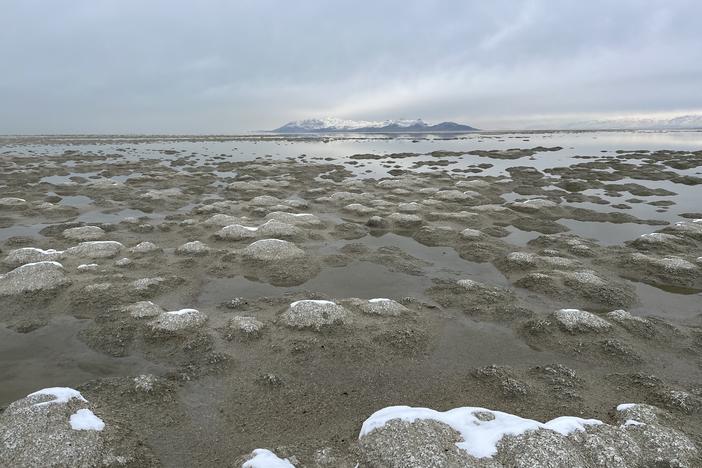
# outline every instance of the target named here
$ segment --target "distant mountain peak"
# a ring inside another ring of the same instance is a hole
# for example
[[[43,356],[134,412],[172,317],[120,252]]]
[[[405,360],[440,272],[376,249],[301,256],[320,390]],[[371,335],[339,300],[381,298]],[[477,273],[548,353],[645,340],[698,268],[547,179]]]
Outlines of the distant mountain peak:
[[[671,117],[626,117],[575,122],[568,124],[566,128],[591,130],[606,129],[643,130],[674,130],[697,129],[702,128],[702,114],[690,114]]]
[[[379,133],[396,133],[465,132],[477,130],[472,127],[452,122],[444,122],[434,125],[429,125],[420,118],[416,119],[407,119],[376,121],[364,121],[348,120],[331,117],[317,119],[308,119],[290,122],[272,131],[276,133],[332,133],[336,132]]]

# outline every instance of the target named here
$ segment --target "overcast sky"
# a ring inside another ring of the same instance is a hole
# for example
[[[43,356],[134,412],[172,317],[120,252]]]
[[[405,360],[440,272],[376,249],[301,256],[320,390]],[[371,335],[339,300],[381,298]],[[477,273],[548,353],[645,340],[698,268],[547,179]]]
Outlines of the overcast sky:
[[[326,116],[370,120],[421,117],[428,121],[453,120],[484,128],[516,128],[633,114],[669,115],[702,112],[702,0],[591,0],[457,1],[209,0],[0,0],[0,133],[225,133],[273,128],[292,120]]]

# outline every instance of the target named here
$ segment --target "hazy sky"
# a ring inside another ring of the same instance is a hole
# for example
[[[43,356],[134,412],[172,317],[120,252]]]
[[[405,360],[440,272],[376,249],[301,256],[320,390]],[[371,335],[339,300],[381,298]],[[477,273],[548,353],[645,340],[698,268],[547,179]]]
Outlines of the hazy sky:
[[[513,128],[629,114],[702,112],[702,0],[542,0],[370,1],[162,0],[0,0],[0,133],[162,132],[222,133],[273,128],[290,120],[327,116],[356,119],[423,118],[428,121],[453,120],[484,128]]]

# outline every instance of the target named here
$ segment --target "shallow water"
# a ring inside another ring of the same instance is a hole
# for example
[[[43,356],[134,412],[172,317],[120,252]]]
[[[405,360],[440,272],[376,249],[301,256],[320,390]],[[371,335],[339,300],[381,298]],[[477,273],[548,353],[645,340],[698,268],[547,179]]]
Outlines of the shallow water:
[[[239,276],[232,278],[207,278],[197,300],[197,304],[212,306],[220,304],[235,297],[251,298],[265,296],[276,296],[282,293],[305,292],[319,293],[334,298],[358,297],[367,299],[376,298],[391,298],[414,297],[433,303],[425,294],[425,290],[433,285],[431,278],[447,278],[458,279],[471,278],[495,285],[507,285],[508,281],[495,267],[488,263],[475,263],[460,258],[454,249],[446,247],[433,247],[425,246],[410,238],[391,233],[387,233],[381,236],[367,236],[349,243],[360,243],[370,248],[387,247],[396,247],[415,258],[427,263],[418,265],[418,271],[412,274],[400,271],[394,271],[386,266],[368,261],[353,261],[347,265],[336,267],[325,266],[314,278],[294,287],[277,287],[264,282]],[[337,249],[348,242],[327,244],[321,251]]]
[[[137,356],[132,355],[124,358],[116,358],[91,350],[78,336],[81,330],[88,324],[88,320],[80,320],[66,316],[53,318],[46,326],[27,333],[19,333],[0,326],[0,374],[2,381],[0,388],[0,406],[27,395],[37,389],[58,386],[74,387],[89,380],[103,377],[126,376],[152,372],[158,373],[163,371],[162,367]]]
[[[21,236],[36,237],[40,236],[39,232],[46,227],[50,226],[50,224],[37,223],[37,224],[26,225],[22,224],[17,224],[4,228],[0,228],[0,241],[6,240],[12,237]]]
[[[273,297],[292,292],[311,292],[323,294],[332,298],[359,297],[366,298],[411,296],[425,299],[424,290],[431,286],[431,281],[426,277],[391,271],[386,267],[374,263],[357,261],[343,267],[326,267],[318,275],[298,286],[286,287],[273,286],[267,283],[239,276],[232,278],[208,278],[197,300],[198,305],[216,305],[237,297],[251,298],[260,297]]]
[[[78,216],[77,221],[87,223],[103,223],[118,222],[126,218],[131,217],[137,218],[146,217],[157,219],[162,218],[162,215],[151,213],[147,213],[140,210],[132,209],[120,209],[122,210],[102,211],[93,210],[82,213]]]
[[[629,223],[618,223],[583,221],[568,219],[561,219],[557,223],[564,225],[573,233],[583,238],[596,240],[603,245],[616,245],[636,238],[643,234],[650,233],[660,228],[662,226],[650,226],[645,224]]]
[[[501,239],[508,243],[517,246],[525,246],[530,241],[537,238],[543,234],[535,231],[527,231],[517,228],[513,226],[507,226],[505,229],[510,233],[505,237]]]
[[[674,290],[653,283],[649,284],[641,282],[632,282],[641,303],[635,307],[630,311],[635,314],[643,316],[650,315],[661,317],[665,319],[683,320],[684,322],[695,323],[702,319],[702,291],[685,288],[677,288]]]
[[[600,157],[617,150],[696,150],[702,147],[702,131],[681,131],[659,132],[631,131],[627,132],[548,132],[525,134],[483,134],[479,133],[446,137],[434,135],[423,136],[411,135],[377,136],[343,135],[280,139],[273,136],[255,137],[234,137],[230,140],[218,141],[197,140],[185,141],[176,137],[165,137],[157,141],[145,136],[140,144],[131,137],[86,137],[85,144],[73,136],[52,140],[52,144],[44,144],[40,141],[0,136],[1,152],[8,151],[13,154],[43,154],[58,155],[68,151],[99,154],[119,154],[127,159],[135,158],[171,160],[194,154],[196,160],[222,155],[227,159],[240,161],[263,157],[275,159],[296,158],[305,154],[308,159],[331,158],[336,161],[348,161],[349,155],[369,153],[378,154],[409,153],[427,154],[433,151],[462,151],[561,146],[562,150],[516,160],[503,160],[474,156],[455,158],[463,165],[487,162],[495,165],[482,175],[503,175],[506,168],[518,165],[527,165],[540,170],[584,161],[572,156],[585,155]],[[362,161],[375,177],[385,172],[377,161]],[[420,156],[415,158],[392,160],[393,164],[405,166],[427,156]],[[176,154],[165,154],[164,151],[176,151]],[[123,139],[130,141],[126,146]]]

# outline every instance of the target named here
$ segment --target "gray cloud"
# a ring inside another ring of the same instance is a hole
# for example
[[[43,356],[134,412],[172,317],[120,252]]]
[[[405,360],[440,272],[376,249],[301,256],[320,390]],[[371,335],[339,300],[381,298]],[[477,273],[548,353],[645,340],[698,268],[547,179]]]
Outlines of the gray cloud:
[[[695,0],[545,1],[333,1],[245,1],[27,0],[1,1],[0,56],[4,65],[0,75],[0,133],[83,132],[232,132],[274,127],[289,120],[328,115],[357,119],[414,118],[458,120],[485,128],[525,126],[589,116],[683,112],[699,112],[702,107],[702,35],[698,25],[702,4]]]

